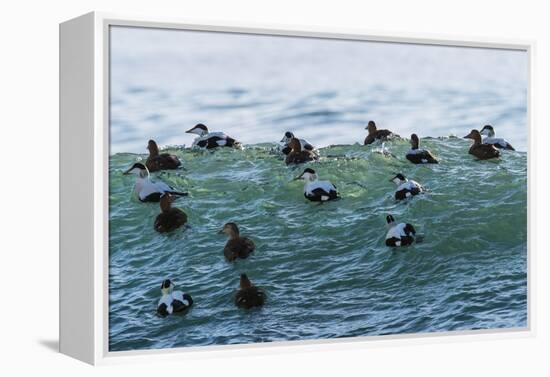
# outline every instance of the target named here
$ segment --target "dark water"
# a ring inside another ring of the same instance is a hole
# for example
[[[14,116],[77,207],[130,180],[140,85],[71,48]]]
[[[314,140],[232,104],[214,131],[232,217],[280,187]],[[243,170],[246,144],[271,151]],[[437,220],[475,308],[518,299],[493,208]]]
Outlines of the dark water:
[[[142,204],[132,197],[133,178],[121,174],[131,164],[145,155],[115,154],[110,158],[110,291],[109,330],[111,351],[224,344],[480,329],[524,327],[527,321],[527,154],[522,152],[508,152],[498,161],[475,161],[467,152],[470,142],[461,138],[423,140],[423,144],[442,160],[438,166],[414,166],[403,158],[409,147],[407,141],[397,141],[387,145],[398,158],[387,158],[373,151],[380,147],[354,145],[321,149],[322,161],[308,165],[316,170],[321,179],[328,179],[337,185],[343,200],[320,205],[308,202],[303,198],[303,183],[291,180],[305,168],[286,167],[272,144],[248,146],[243,150],[219,150],[214,153],[175,148],[169,151],[179,156],[187,170],[161,173],[155,176],[191,193],[190,197],[178,200],[176,205],[188,214],[191,228],[162,236],[153,230],[154,217],[159,213],[158,204]],[[195,305],[187,315],[158,318],[155,313],[161,283],[164,278],[171,278],[179,288],[195,297]],[[226,239],[216,233],[228,221],[238,222],[242,233],[253,239],[258,248],[250,258],[231,264],[224,260],[223,249]],[[412,223],[424,237],[423,243],[395,251],[384,246],[385,216],[390,213],[400,220]],[[233,306],[233,298],[242,271],[267,292],[267,304],[261,309],[242,311]],[[392,199],[393,184],[387,181],[399,171],[425,185],[431,191],[405,203],[397,203]]]

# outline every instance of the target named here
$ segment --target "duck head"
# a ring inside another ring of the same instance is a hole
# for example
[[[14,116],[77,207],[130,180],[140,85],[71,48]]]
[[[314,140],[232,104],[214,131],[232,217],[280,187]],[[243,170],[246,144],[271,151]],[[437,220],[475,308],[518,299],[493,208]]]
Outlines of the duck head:
[[[294,134],[292,132],[286,131],[284,137],[280,141],[286,145],[288,145],[291,139],[294,138]]]
[[[244,273],[240,275],[240,289],[245,289],[253,287],[251,282],[245,273]]]
[[[133,174],[137,174],[140,178],[144,178],[149,176],[149,172],[147,168],[144,164],[140,163],[134,163],[128,170],[123,173],[124,175]]]
[[[159,154],[159,150],[157,145],[155,141],[153,140],[149,140],[148,143],[147,149],[152,157],[160,155]]]
[[[398,186],[406,182],[407,182],[407,178],[403,175],[404,174],[398,173],[391,179],[390,178],[390,182],[392,182],[397,186]]]
[[[160,201],[160,207],[163,213],[164,212],[168,212],[171,208],[171,202],[172,204],[175,200],[175,197],[169,193],[165,193],[161,196]]]
[[[238,227],[235,223],[229,222],[231,223],[226,223],[223,227],[218,233],[221,234],[225,234],[231,238],[231,239],[236,238],[239,236],[239,231]]]
[[[463,137],[465,138],[474,140],[474,144],[481,144],[481,139],[482,141],[481,135],[479,131],[475,129],[474,129],[467,135]]]
[[[311,182],[317,180],[317,176],[315,171],[314,170],[310,168],[306,168],[301,175],[295,178],[295,180],[299,180],[301,179],[306,181],[307,182]]]
[[[163,281],[161,285],[161,291],[162,295],[166,295],[171,293],[172,292],[174,288],[174,284],[168,279],[167,279]]]
[[[367,127],[364,129],[368,130],[368,133],[371,134],[375,133],[377,131],[377,127],[374,121],[370,120],[368,123]]]
[[[301,152],[301,144],[299,140],[299,139],[292,137],[294,138],[291,138],[288,144],[288,145],[294,153],[295,152]]]
[[[490,137],[494,137],[495,136],[495,132],[493,127],[490,125],[486,125],[481,129],[480,134],[482,135]]]
[[[418,149],[419,145],[419,139],[417,135],[413,133],[412,135],[411,133],[411,139],[410,141],[411,147],[413,150]]]
[[[186,131],[186,133],[190,133],[195,134],[199,136],[203,136],[207,134],[208,134],[208,130],[206,126],[204,124],[200,123],[199,123],[192,128]]]

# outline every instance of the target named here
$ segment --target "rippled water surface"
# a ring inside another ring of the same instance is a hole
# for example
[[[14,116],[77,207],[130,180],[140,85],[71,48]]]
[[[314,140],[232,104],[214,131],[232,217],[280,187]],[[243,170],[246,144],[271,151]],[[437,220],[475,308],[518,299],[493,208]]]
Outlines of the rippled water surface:
[[[144,156],[121,154],[113,155],[110,162],[110,350],[122,350],[274,341],[526,326],[526,153],[507,152],[500,161],[475,161],[467,153],[469,143],[461,138],[424,140],[424,145],[441,158],[441,165],[416,167],[403,158],[408,146],[407,141],[395,141],[390,147],[396,158],[386,157],[374,152],[378,147],[351,146],[322,148],[320,162],[308,164],[322,177],[336,184],[343,198],[323,205],[307,202],[303,196],[303,183],[292,180],[304,167],[286,167],[273,145],[250,146],[243,150],[220,150],[213,153],[178,149],[169,150],[179,156],[186,170],[160,173],[154,176],[190,192],[190,197],[177,200],[177,206],[188,214],[191,228],[163,236],[153,230],[154,217],[160,212],[158,204],[142,204],[132,197],[133,178],[121,175],[123,170]],[[159,318],[155,313],[161,280],[172,278],[179,287],[194,296],[196,304],[186,316]],[[239,223],[242,233],[255,241],[258,248],[250,258],[231,264],[224,260],[223,249],[226,239],[216,233],[228,221]],[[424,237],[424,242],[395,252],[384,246],[385,217],[389,212],[399,220],[413,223]],[[232,302],[241,272],[246,272],[254,283],[266,290],[269,298],[264,308],[247,312],[236,308]],[[431,191],[405,203],[397,203],[392,199],[393,184],[387,181],[398,171],[424,184]]]
[[[110,137],[110,295],[109,328],[111,351],[460,330],[524,327],[527,321],[527,92],[528,62],[526,52],[435,46],[115,27],[111,28]],[[133,177],[121,175],[132,163],[143,158],[150,137],[179,157],[186,169],[152,174],[191,194],[175,203],[189,215],[189,227],[164,236],[152,229],[159,205],[139,203],[132,195]],[[305,167],[286,167],[276,145],[286,131],[292,131],[320,148],[321,161],[307,165],[337,185],[343,199],[320,205],[305,201],[302,182],[292,180]],[[382,146],[361,146],[369,119],[408,138],[414,131],[442,162],[434,166],[414,166],[403,157],[410,144],[404,139],[386,144],[396,158],[374,152]],[[519,151],[505,152],[499,161],[476,161],[467,153],[470,141],[448,135],[463,136],[487,123],[494,124],[497,136],[506,138]],[[194,297],[195,305],[187,315],[158,318],[155,313],[162,280],[168,278]],[[245,144],[245,150],[191,151],[192,135],[183,132],[201,121],[213,131],[223,131]],[[238,222],[242,233],[253,239],[258,248],[250,258],[229,265],[222,256],[226,238],[216,233],[228,221]],[[392,213],[398,221],[411,222],[424,237],[424,242],[395,252],[384,246],[386,214]],[[242,271],[267,292],[267,305],[248,312],[235,308],[233,299]],[[425,185],[430,191],[403,204],[392,199],[393,184],[387,181],[399,172]]]

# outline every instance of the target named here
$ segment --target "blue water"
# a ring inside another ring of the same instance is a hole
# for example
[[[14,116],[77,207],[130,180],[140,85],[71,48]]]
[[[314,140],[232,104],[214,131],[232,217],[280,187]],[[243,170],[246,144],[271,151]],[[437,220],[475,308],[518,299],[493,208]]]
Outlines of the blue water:
[[[110,198],[109,345],[111,351],[208,345],[480,329],[525,327],[527,323],[527,250],[526,57],[520,52],[371,43],[358,44],[349,42],[116,28],[113,32],[111,118]],[[188,214],[190,228],[167,235],[157,234],[152,227],[160,206],[140,203],[132,195],[133,177],[121,175],[133,162],[144,159],[147,139],[153,138],[179,156],[186,170],[157,173],[153,176],[191,193],[175,204]],[[307,165],[337,185],[343,200],[319,205],[305,201],[302,182],[291,180],[305,168],[286,167],[275,143],[290,129],[320,147],[321,161]],[[407,137],[412,132],[437,138],[421,140],[442,161],[436,166],[414,166],[403,157],[409,145],[404,139],[387,144],[396,159],[375,152],[381,145],[361,146],[369,118]],[[470,141],[446,136],[464,134],[486,123],[493,123],[498,135],[509,140],[519,152],[506,152],[499,161],[476,161],[467,153]],[[184,147],[193,141],[184,131],[199,121],[243,141],[245,150],[194,151]],[[196,300],[188,315],[159,318],[155,312],[162,280],[168,277]],[[227,221],[234,221],[258,246],[252,257],[230,265],[223,258],[224,237],[216,233]],[[385,216],[391,212],[398,220],[411,222],[424,237],[422,243],[394,252],[384,246]],[[242,271],[268,294],[266,306],[247,312],[236,308],[232,300]],[[422,183],[431,191],[403,204],[392,199],[394,187],[388,180],[398,171]]]

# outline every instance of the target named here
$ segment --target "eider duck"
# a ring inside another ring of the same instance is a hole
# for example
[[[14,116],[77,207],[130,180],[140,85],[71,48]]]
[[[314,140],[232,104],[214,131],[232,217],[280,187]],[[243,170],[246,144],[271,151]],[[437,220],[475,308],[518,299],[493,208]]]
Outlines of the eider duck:
[[[489,144],[495,146],[496,148],[510,150],[515,150],[510,143],[508,143],[505,139],[501,138],[496,138],[494,128],[490,125],[485,125],[480,132],[481,135],[486,136],[483,140],[483,144]]]
[[[397,186],[394,196],[396,200],[403,200],[408,198],[419,194],[425,191],[423,187],[416,181],[407,179],[403,174],[399,173],[389,181],[392,182]]]
[[[287,131],[281,141],[282,144],[283,142],[284,147],[282,150],[282,154],[288,155],[292,149],[289,145],[291,139],[295,138],[294,134],[291,132]],[[297,138],[300,143],[301,149],[303,150],[307,150],[312,151],[316,148],[315,147],[304,139],[299,139]]]
[[[416,232],[413,225],[406,223],[402,223],[396,224],[393,215],[388,215],[386,219],[387,221],[387,225],[389,229],[387,233],[385,242],[386,246],[393,247],[397,247],[411,245],[414,241],[414,236]]]
[[[236,260],[237,258],[241,258],[246,259],[255,249],[255,245],[253,241],[246,237],[241,237],[237,225],[234,223],[226,223],[222,229],[217,233],[221,234],[225,234],[230,237],[224,248],[224,254],[226,259],[231,262]]]
[[[241,144],[233,138],[229,136],[222,132],[213,132],[209,133],[208,128],[203,124],[199,123],[191,129],[186,131],[186,133],[191,133],[199,136],[193,141],[192,148],[195,147],[207,149],[211,149],[219,147],[227,147],[240,148]]]
[[[482,139],[481,135],[479,131],[473,128],[470,133],[463,138],[473,139],[474,143],[472,145],[469,150],[469,154],[474,156],[481,160],[483,160],[500,157],[500,151],[492,145],[488,144],[482,144]]]
[[[407,151],[406,157],[409,161],[415,164],[427,164],[425,163],[439,164],[438,160],[434,157],[430,151],[425,149],[419,149],[419,139],[416,134],[412,134],[410,142],[411,144],[411,150]]]
[[[386,129],[378,130],[375,122],[371,120],[368,124],[366,128],[364,128],[368,130],[368,134],[364,141],[364,146],[372,143],[376,140],[380,140],[385,141],[394,137],[398,137],[400,136]]]
[[[317,176],[315,171],[310,168],[306,168],[302,174],[294,180],[302,179],[306,181],[304,188],[304,195],[308,200],[318,202],[323,202],[340,198],[336,186],[329,181],[321,181],[317,180]]]
[[[160,153],[157,145],[154,140],[149,140],[147,148],[149,151],[149,155],[146,161],[146,166],[150,172],[165,170],[177,169],[181,164],[177,156],[166,153]]]
[[[127,175],[131,173],[138,174],[134,188],[134,190],[138,196],[139,200],[142,202],[159,202],[161,197],[165,193],[169,193],[178,196],[186,196],[189,194],[184,192],[179,192],[167,184],[161,181],[157,181],[155,182],[151,180],[149,172],[146,166],[141,163],[136,163],[122,174]]]
[[[292,138],[289,143],[290,152],[286,156],[285,162],[287,165],[292,164],[298,164],[317,160],[318,156],[313,152],[309,150],[302,150],[300,141],[296,138]]]
[[[182,313],[187,311],[193,304],[193,300],[191,296],[180,291],[173,291],[174,285],[169,279],[162,281],[161,290],[162,295],[158,303],[157,310],[158,314],[163,317],[176,313]]]
[[[266,296],[263,291],[252,284],[246,274],[240,274],[240,288],[237,292],[235,298],[235,305],[241,308],[248,309],[261,306],[264,304]]]
[[[154,228],[157,232],[162,233],[169,232],[174,230],[186,224],[187,222],[187,215],[181,210],[177,208],[172,208],[171,204],[176,198],[169,193],[164,193],[160,199],[160,203],[161,213],[155,218]]]

